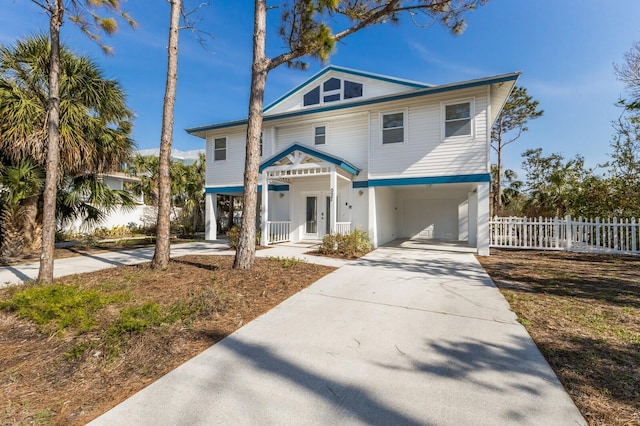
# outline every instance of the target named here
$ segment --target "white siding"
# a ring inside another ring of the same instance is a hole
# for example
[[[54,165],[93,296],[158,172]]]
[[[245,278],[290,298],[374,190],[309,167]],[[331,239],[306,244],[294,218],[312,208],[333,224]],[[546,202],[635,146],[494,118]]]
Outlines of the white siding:
[[[214,186],[242,186],[243,180],[245,149],[246,138],[245,129],[235,128],[216,132],[211,132],[207,135],[206,152],[206,173],[205,186],[209,187]],[[227,137],[226,154],[226,160],[222,161],[214,161],[214,140],[221,137]]]
[[[511,91],[515,84],[515,82],[508,82],[504,84],[494,85],[490,86],[491,108],[491,116],[489,122],[491,126],[497,118],[498,114],[499,114],[509,92]]]
[[[400,237],[409,238],[433,238],[449,240],[455,240],[459,238],[459,206],[468,200],[469,185],[455,184],[457,185],[446,185],[418,186],[398,189],[397,202],[400,219],[398,233]]]
[[[369,117],[367,113],[353,114],[348,117],[341,117],[334,114],[334,118],[327,114],[315,120],[293,125],[278,127],[276,131],[276,153],[294,143],[298,143],[343,159],[363,170],[358,177],[366,179],[367,174],[368,124]],[[314,146],[313,135],[313,128],[318,125],[324,125],[326,129],[326,144]]]
[[[386,103],[359,107],[354,112],[348,113],[344,110],[332,111],[306,116],[296,117],[265,123],[262,160],[281,151],[293,143],[305,145],[343,159],[360,168],[361,172],[354,180],[406,177],[425,177],[448,176],[488,173],[489,153],[487,147],[488,89],[481,87]],[[242,186],[243,177],[246,129],[243,125],[234,128],[208,132],[207,138],[207,186]],[[473,138],[442,140],[442,103],[457,100],[473,100],[474,132]],[[407,142],[403,144],[382,145],[380,139],[380,113],[399,110],[406,111]],[[213,161],[213,142],[216,137],[227,136],[227,159],[223,161]],[[326,144],[314,146],[313,129],[315,125],[325,125],[327,134]]]
[[[397,211],[396,206],[396,191],[390,188],[381,187],[375,188],[376,206],[377,245],[380,246],[393,240],[397,237],[396,226],[396,215]]]
[[[371,111],[370,178],[444,176],[488,173],[486,141],[487,129],[487,89],[470,89],[441,95],[427,97],[416,100],[391,103],[386,107]],[[474,137],[468,139],[442,140],[442,102],[473,99],[474,107]],[[407,107],[408,117],[405,124],[408,128],[408,141],[403,144],[382,145],[380,138],[380,112],[393,111]]]
[[[290,213],[289,210],[289,191],[269,191],[268,211],[268,221],[288,221]]]

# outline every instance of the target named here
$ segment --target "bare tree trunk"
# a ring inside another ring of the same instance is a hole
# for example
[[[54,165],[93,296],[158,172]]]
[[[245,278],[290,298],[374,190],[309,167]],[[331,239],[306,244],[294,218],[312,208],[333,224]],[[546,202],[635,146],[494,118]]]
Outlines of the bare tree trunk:
[[[165,269],[169,266],[170,254],[170,219],[171,197],[170,166],[170,161],[174,120],[174,109],[177,80],[178,42],[180,15],[182,7],[182,0],[171,0],[171,16],[169,34],[167,77],[163,110],[162,131],[159,158],[158,195],[158,207],[157,230],[155,250],[151,265],[157,269]]]
[[[229,230],[233,227],[234,223],[234,197],[233,195],[229,195],[229,206],[228,213],[229,215],[227,223],[227,229]]]
[[[48,117],[46,170],[44,193],[42,235],[42,242],[39,273],[37,280],[48,285],[53,282],[54,257],[56,220],[55,216],[58,176],[60,140],[59,125],[59,109],[60,105],[59,90],[60,68],[60,30],[63,20],[64,7],[63,0],[55,0],[55,7],[51,9],[50,22],[51,51],[50,56],[49,95],[47,110]]]
[[[259,170],[259,145],[263,116],[263,104],[264,92],[270,61],[265,55],[266,27],[266,0],[255,0],[253,50],[252,73],[248,121],[244,179],[243,210],[241,226],[236,254],[233,267],[237,269],[252,269],[255,260],[256,240],[257,185]],[[263,188],[264,192],[268,188]]]
[[[37,229],[37,219],[38,195],[34,195],[25,199],[23,203],[24,209],[24,215],[22,219],[22,225],[25,248],[26,250],[31,251],[37,250],[40,246],[40,242],[36,240],[39,233]]]

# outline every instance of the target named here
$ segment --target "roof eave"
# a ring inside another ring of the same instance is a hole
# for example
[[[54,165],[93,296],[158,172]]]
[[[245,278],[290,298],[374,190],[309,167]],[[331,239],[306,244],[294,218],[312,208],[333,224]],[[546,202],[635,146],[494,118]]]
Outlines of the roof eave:
[[[304,115],[323,112],[357,107],[367,105],[431,95],[455,90],[459,90],[511,81],[517,81],[522,72],[513,72],[509,73],[477,79],[429,87],[410,91],[392,95],[387,95],[375,98],[359,101],[307,109],[273,115],[264,116],[263,121],[271,121]],[[187,133],[197,136],[201,133],[211,130],[216,130],[245,125],[249,122],[247,119],[239,120],[210,125],[186,129]]]

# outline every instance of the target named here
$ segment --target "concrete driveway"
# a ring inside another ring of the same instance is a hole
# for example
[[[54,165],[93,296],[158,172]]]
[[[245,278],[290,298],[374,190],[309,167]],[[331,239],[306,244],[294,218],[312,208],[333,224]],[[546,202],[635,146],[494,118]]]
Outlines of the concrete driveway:
[[[454,246],[428,250],[413,241],[379,249],[359,260],[341,267],[162,378],[94,421],[94,425],[221,425],[253,424],[498,425],[566,425],[586,423],[525,330],[516,320],[508,305],[474,257]]]

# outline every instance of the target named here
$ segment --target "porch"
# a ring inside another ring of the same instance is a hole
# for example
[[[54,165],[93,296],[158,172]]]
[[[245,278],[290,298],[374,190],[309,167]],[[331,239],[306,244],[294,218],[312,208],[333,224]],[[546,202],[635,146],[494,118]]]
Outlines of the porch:
[[[324,235],[350,233],[352,229],[351,208],[352,178],[359,173],[359,169],[344,160],[311,148],[297,144],[293,144],[278,154],[264,161],[260,167],[260,178],[261,188],[271,189],[260,193],[261,245],[266,245],[288,241],[321,241]]]

